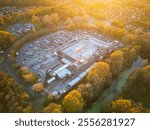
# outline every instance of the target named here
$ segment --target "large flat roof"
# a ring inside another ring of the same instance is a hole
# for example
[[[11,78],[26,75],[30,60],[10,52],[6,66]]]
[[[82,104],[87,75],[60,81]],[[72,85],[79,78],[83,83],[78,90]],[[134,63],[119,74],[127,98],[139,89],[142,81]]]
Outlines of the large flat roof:
[[[86,60],[87,60],[95,54],[99,49],[100,48],[107,48],[108,46],[108,44],[100,40],[93,38],[89,36],[86,36],[85,38],[78,40],[74,42],[69,46],[61,50],[64,54],[68,55],[78,61],[82,62],[86,62]]]

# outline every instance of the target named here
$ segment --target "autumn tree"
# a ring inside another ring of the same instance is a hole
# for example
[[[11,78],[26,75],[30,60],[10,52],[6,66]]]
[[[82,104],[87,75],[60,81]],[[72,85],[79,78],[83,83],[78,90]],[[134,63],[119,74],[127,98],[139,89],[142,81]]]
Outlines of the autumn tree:
[[[23,75],[24,73],[24,75],[29,73],[29,68],[25,66],[21,67],[20,69],[22,73]]]
[[[43,106],[49,106],[47,105],[55,101],[55,96],[53,94],[49,93],[48,95],[44,97]]]
[[[141,46],[133,46],[129,51],[129,58],[131,59],[129,59],[132,64],[135,60],[136,60],[139,55],[139,52],[141,48],[139,47]]]
[[[131,100],[121,99],[119,99],[112,102],[112,111],[115,112],[122,113],[129,112],[132,106]]]
[[[41,0],[43,1],[39,0],[18,0],[20,1],[16,0],[18,1],[14,0],[1,0],[1,4],[0,5],[1,7],[12,6],[20,7],[33,6],[46,6],[56,3],[56,0],[50,0],[52,1],[46,0]]]
[[[130,34],[130,33],[126,35],[122,38],[122,42],[127,45],[133,43],[133,42],[137,42],[138,44],[139,40],[139,36],[138,35]]]
[[[89,104],[94,100],[95,94],[94,96],[95,91],[94,93],[95,90],[93,86],[89,83],[85,83],[87,84],[80,84],[77,88],[77,89],[81,94],[83,98],[85,105]]]
[[[25,90],[22,90],[20,86],[16,83],[16,81],[5,73],[1,71],[0,72],[0,112],[14,112],[12,113],[17,112],[32,112],[32,107],[30,103],[30,98],[28,94],[23,91]]]
[[[123,64],[123,69],[125,69],[131,66],[133,63],[137,58],[139,56],[141,47],[137,45],[133,45],[135,46],[127,46],[119,50],[123,52],[124,63]]]
[[[36,82],[37,78],[35,74],[31,73],[28,74],[24,75],[23,74],[23,78],[26,83],[32,84]]]
[[[111,31],[111,36],[116,39],[119,40],[120,40],[129,33],[124,29],[118,28],[116,28]]]
[[[142,105],[142,104],[134,102],[131,100],[120,98],[121,99],[117,99],[112,102],[112,112],[121,113],[137,113],[144,112],[146,110]]]
[[[16,39],[17,38],[10,33],[9,32],[0,30],[0,40],[1,38],[0,43],[0,50],[4,50],[11,46],[12,44]]]
[[[87,82],[91,83],[94,87],[100,86],[102,84],[102,80],[101,82],[102,78],[101,80],[100,78],[96,71],[90,71],[87,76],[87,78],[86,76]]]
[[[30,105],[27,106],[27,107],[23,109],[23,112],[26,113],[32,113],[33,111],[33,107]]]
[[[150,41],[150,40],[145,38],[144,37],[141,41],[141,45],[140,43],[141,47],[141,51],[140,54],[142,57],[143,58],[149,59],[150,61],[150,43],[149,45]]]
[[[137,68],[129,77],[127,81],[127,83],[124,91],[124,95],[129,98],[131,98],[131,99],[136,101],[137,102],[141,102],[144,106],[149,107],[150,98],[149,94],[150,90],[150,84],[149,86],[150,78],[150,65],[146,66],[142,68]]]
[[[81,112],[83,108],[83,99],[79,91],[75,90],[72,91],[65,96],[63,100],[63,108],[65,112]]]
[[[0,19],[0,24],[2,27],[5,23],[4,24],[4,20],[1,16]]]
[[[31,19],[32,23],[35,25],[36,25],[37,28],[40,28],[41,24],[41,18],[37,16],[33,15]]]
[[[125,24],[119,20],[116,20],[112,22],[112,25],[117,27],[122,28],[126,25]]]
[[[88,74],[87,77],[87,81],[91,81],[92,83],[92,76],[93,78],[94,76],[93,81],[95,77],[97,81],[99,79],[101,83],[98,85],[102,84],[100,85],[104,86],[104,84],[109,84],[109,83],[111,79],[110,67],[108,63],[104,62],[99,62],[97,63],[93,66],[91,70]]]
[[[50,103],[48,106],[43,109],[43,112],[46,113],[61,113],[62,111],[62,106],[59,104],[54,103]]]
[[[30,71],[28,67],[24,66],[20,68],[20,72],[22,73],[20,73],[23,79],[26,83],[32,84],[36,82],[37,80],[37,75],[31,72]]]
[[[111,66],[111,71],[113,76],[119,75],[117,74],[122,71],[124,60],[123,52],[121,51],[116,51],[114,52],[110,55],[111,64],[110,62]]]
[[[42,92],[44,90],[44,86],[43,83],[35,83],[32,87],[33,90],[37,92]]]

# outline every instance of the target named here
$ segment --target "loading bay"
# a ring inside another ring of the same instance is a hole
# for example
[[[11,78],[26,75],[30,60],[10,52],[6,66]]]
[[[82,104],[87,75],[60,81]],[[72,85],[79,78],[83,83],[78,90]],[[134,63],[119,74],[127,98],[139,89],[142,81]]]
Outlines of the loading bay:
[[[29,67],[30,71],[37,73],[39,77],[38,82],[42,82],[47,85],[42,93],[42,94],[49,93],[53,94],[54,95],[61,95],[65,93],[82,80],[88,73],[96,61],[102,59],[105,55],[122,46],[122,44],[115,40],[110,40],[97,33],[89,32],[78,30],[71,32],[63,30],[61,30],[40,38],[34,41],[27,44],[18,52],[17,57],[17,61],[21,66],[25,66]]]

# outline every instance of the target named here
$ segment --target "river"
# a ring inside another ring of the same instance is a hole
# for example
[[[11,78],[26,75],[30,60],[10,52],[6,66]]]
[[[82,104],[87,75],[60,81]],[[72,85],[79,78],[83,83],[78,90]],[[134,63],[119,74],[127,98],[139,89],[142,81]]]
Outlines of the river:
[[[118,78],[113,81],[110,87],[106,90],[104,92],[100,98],[95,102],[93,103],[91,108],[88,110],[86,111],[92,113],[96,113],[101,112],[102,109],[105,104],[112,102],[112,100],[118,96],[122,91],[129,76],[136,68],[144,66],[143,61],[144,60],[140,58],[142,57],[138,57],[129,69],[124,71],[121,73],[120,74]]]

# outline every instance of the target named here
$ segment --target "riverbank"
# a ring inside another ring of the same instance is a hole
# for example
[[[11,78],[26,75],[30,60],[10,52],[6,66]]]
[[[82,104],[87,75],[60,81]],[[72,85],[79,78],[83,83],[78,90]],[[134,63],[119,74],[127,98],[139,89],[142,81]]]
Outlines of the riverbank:
[[[94,113],[96,113],[101,112],[104,106],[105,105],[111,103],[113,99],[117,97],[121,93],[124,88],[126,82],[129,76],[136,68],[144,66],[143,61],[143,59],[139,56],[128,70],[126,70],[121,73],[120,74],[118,78],[113,81],[110,87],[106,90],[104,92],[100,98],[98,99],[100,100],[98,100],[92,104],[91,108],[87,110],[87,112]]]

